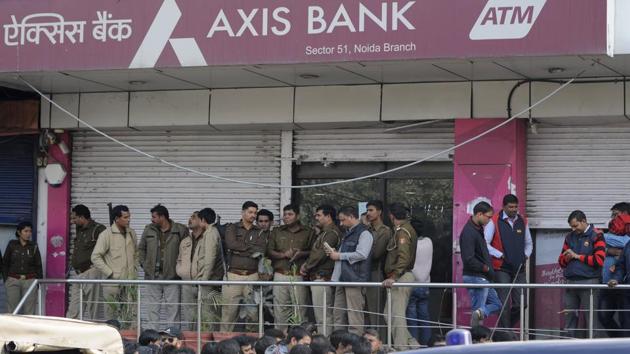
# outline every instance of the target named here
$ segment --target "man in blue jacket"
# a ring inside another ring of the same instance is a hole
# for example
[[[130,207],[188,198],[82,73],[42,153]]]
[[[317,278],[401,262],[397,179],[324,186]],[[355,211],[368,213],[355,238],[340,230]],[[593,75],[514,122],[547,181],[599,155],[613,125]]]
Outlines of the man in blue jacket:
[[[610,267],[611,278],[608,282],[608,286],[612,288],[619,284],[630,284],[630,277],[628,273],[630,269],[630,243],[627,243],[618,259],[616,264]],[[620,327],[626,330],[630,330],[630,292],[624,290],[622,299],[624,311],[620,311]],[[630,336],[630,331],[619,333],[618,337]]]

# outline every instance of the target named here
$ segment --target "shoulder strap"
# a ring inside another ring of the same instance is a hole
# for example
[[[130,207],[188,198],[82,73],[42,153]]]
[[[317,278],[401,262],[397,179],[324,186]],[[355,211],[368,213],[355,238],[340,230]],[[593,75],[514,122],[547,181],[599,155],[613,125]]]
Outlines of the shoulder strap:
[[[410,240],[411,240],[412,237],[410,233],[407,229],[403,227],[399,227],[397,231],[400,231],[401,230],[405,232]]]

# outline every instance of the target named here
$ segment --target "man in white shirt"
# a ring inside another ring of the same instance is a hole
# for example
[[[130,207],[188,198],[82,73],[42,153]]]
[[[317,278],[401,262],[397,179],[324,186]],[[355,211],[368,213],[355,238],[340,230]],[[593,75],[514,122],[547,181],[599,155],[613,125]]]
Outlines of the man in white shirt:
[[[518,198],[512,194],[504,195],[502,211],[495,214],[491,220],[484,228],[484,235],[492,261],[495,275],[494,282],[509,284],[522,284],[527,283],[526,276],[526,261],[532,255],[533,243],[529,227],[526,219],[518,213]],[[520,318],[520,296],[522,289],[513,289],[510,295],[510,289],[506,288],[495,289],[504,307],[499,323],[501,328],[513,328],[518,322]],[[508,301],[511,296],[511,301]]]
[[[414,288],[410,296],[406,311],[407,323],[410,334],[422,345],[428,345],[432,332],[429,313],[429,287]],[[412,271],[416,282],[421,283],[431,283],[430,274],[432,266],[433,246],[432,242],[430,238],[419,235],[417,243],[415,262]]]

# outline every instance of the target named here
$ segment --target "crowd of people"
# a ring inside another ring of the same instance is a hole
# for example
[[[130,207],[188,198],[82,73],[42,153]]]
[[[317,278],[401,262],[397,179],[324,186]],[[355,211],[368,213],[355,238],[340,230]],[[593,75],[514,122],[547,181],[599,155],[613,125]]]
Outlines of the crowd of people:
[[[377,330],[369,328],[360,335],[341,329],[333,331],[330,335],[326,336],[317,332],[317,326],[312,323],[305,323],[299,326],[291,326],[286,333],[278,328],[268,328],[261,337],[255,337],[248,335],[237,335],[231,338],[203,343],[200,352],[202,354],[385,354],[391,351],[383,342]],[[187,354],[194,353],[178,328],[172,327],[160,332],[152,329],[143,330],[137,342],[124,339],[124,349],[126,354],[163,354],[178,353]],[[510,341],[511,337],[502,331],[492,332],[488,327],[476,326],[471,329],[471,338],[474,344]],[[445,338],[440,334],[434,334],[428,344],[428,347],[438,347],[446,345]],[[120,323],[114,319],[107,323],[120,329]],[[196,342],[196,338],[191,340]]]
[[[410,210],[400,203],[393,203],[386,209],[380,200],[369,201],[363,223],[356,207],[348,206],[336,210],[332,205],[320,205],[313,212],[314,226],[303,225],[298,205],[286,205],[282,211],[282,225],[274,226],[274,214],[251,201],[243,203],[240,221],[219,226],[215,211],[209,207],[193,212],[186,225],[172,221],[165,205],[157,205],[150,210],[151,222],[144,229],[139,239],[130,225],[131,212],[127,206],[119,205],[111,209],[112,223],[107,227],[93,220],[89,209],[82,204],[72,207],[72,223],[77,227],[71,257],[71,277],[82,279],[137,279],[140,265],[146,280],[311,281],[313,286],[269,286],[273,301],[272,326],[285,333],[290,333],[289,326],[310,320],[321,335],[346,331],[356,336],[372,333],[366,328],[376,328],[379,337],[385,336],[384,288],[391,288],[393,349],[400,349],[428,345],[432,335],[428,307],[429,290],[425,287],[394,287],[394,283],[429,283],[433,252],[432,241],[410,223]],[[519,201],[514,194],[504,196],[501,210],[496,213],[488,202],[478,202],[461,232],[459,240],[465,283],[482,284],[498,283],[515,284],[525,283],[526,262],[533,250],[533,242],[526,218],[518,213]],[[583,212],[576,210],[567,219],[572,231],[566,237],[559,260],[567,282],[585,284],[608,283],[611,287],[630,280],[626,275],[630,268],[630,247],[626,247],[630,232],[630,207],[626,202],[614,205],[608,235],[589,224]],[[197,328],[197,302],[202,301],[202,314],[211,331],[232,332],[242,311],[253,297],[253,286],[237,284],[216,287],[175,284],[147,285],[142,299],[147,303],[147,319],[142,328],[155,331],[166,326],[189,330]],[[17,227],[16,238],[7,247],[2,268],[7,289],[9,310],[13,311],[34,279],[42,277],[41,258],[36,244],[31,241],[32,225],[23,222]],[[518,288],[489,288],[468,288],[471,305],[471,326],[478,329],[491,314],[499,314],[499,328],[512,329],[520,319]],[[126,303],[125,286],[88,284],[71,287],[67,317],[96,319],[102,302],[106,318],[115,319],[120,317],[120,303]],[[630,296],[612,289],[596,295],[600,324],[613,336],[624,335],[630,325],[629,312],[620,313],[620,321],[616,321],[615,310],[630,309]],[[565,293],[565,327],[580,335],[576,310],[588,306],[590,290],[568,289]],[[379,287],[317,285],[318,282],[381,283]],[[34,313],[35,296],[24,302],[23,313]],[[257,328],[259,311],[250,311],[246,321]],[[166,320],[161,322],[161,314],[166,314]]]
[[[239,335],[216,342],[212,341],[204,343],[200,351],[203,354],[351,354],[386,354],[388,350],[377,331],[373,329],[367,329],[360,336],[343,329],[336,330],[327,336],[318,333],[316,324],[306,323],[302,325],[289,327],[287,333],[277,328],[268,328],[261,337],[255,337],[248,335]],[[132,354],[143,354],[194,353],[188,346],[179,328],[169,328],[161,332],[151,329],[145,330],[141,333],[137,342],[125,340],[124,345],[125,353]],[[473,331],[473,338],[476,343],[490,342],[491,340],[486,328],[481,327]],[[433,336],[429,346],[444,346],[445,342],[442,336]],[[118,328],[119,323],[114,320],[107,323]]]

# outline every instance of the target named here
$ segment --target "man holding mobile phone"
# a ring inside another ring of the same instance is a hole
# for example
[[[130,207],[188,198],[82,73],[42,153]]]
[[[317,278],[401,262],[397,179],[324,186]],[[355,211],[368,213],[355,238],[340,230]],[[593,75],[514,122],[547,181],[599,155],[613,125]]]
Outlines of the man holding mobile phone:
[[[300,273],[303,277],[308,277],[311,281],[318,282],[330,281],[335,262],[327,256],[327,252],[333,251],[339,245],[341,238],[341,233],[335,223],[336,217],[336,210],[330,205],[320,205],[316,210],[315,216],[317,227],[320,231],[316,236],[309,256],[305,263],[301,266]],[[326,335],[332,333],[333,301],[333,289],[328,286],[311,286],[310,289],[313,303],[316,322],[318,326],[318,333]],[[324,323],[324,294],[325,292],[327,318],[326,323]]]

